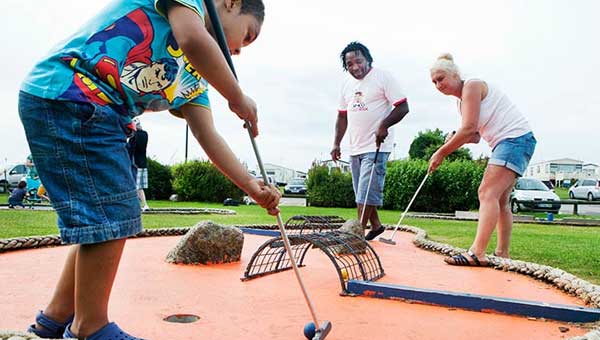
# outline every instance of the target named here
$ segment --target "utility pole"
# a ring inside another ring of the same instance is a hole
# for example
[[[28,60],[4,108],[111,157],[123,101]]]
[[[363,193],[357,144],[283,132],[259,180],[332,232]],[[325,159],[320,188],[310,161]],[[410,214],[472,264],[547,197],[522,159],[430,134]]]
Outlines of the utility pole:
[[[186,122],[185,131],[185,158],[184,163],[187,163],[188,157],[188,134],[189,128],[188,130],[188,125]]]

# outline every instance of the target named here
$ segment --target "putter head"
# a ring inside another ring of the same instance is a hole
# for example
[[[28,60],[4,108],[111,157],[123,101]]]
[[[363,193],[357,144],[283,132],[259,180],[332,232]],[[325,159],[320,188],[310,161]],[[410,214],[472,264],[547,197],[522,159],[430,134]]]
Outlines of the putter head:
[[[382,237],[381,236],[378,240],[381,242],[392,245],[396,245],[396,242],[391,239],[387,239]]]
[[[329,321],[324,321],[321,323],[321,327],[317,330],[316,331],[315,335],[312,340],[322,340],[326,338],[326,337],[329,333],[331,331],[332,325]]]

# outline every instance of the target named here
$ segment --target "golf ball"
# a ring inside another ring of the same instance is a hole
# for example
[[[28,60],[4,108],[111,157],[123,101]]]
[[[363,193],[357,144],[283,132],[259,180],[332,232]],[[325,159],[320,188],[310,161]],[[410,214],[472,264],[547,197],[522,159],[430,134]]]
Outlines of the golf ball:
[[[304,328],[304,334],[307,339],[311,340],[314,338],[316,331],[315,324],[312,322],[310,322],[306,324]]]

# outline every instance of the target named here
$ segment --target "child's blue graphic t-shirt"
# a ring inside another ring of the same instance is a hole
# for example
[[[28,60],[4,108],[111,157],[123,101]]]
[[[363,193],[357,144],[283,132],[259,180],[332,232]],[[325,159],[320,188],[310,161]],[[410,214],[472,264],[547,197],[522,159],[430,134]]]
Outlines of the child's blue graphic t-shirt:
[[[147,111],[157,111],[170,110],[175,113],[184,104],[188,103],[208,107],[207,83],[184,56],[175,39],[168,21],[165,4],[167,0],[115,0],[75,34],[53,49],[45,59],[36,65],[21,87],[23,91],[43,98],[79,102],[89,102],[101,105],[110,105],[124,115],[135,116]],[[204,11],[201,0],[172,0],[194,10],[204,22]]]

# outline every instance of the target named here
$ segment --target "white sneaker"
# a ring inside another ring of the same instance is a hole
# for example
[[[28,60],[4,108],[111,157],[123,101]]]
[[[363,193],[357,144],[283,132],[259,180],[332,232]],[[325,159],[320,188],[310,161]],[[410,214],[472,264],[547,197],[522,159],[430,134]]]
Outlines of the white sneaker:
[[[149,211],[150,210],[149,205],[148,207],[147,205],[143,207],[142,210],[143,211]]]

